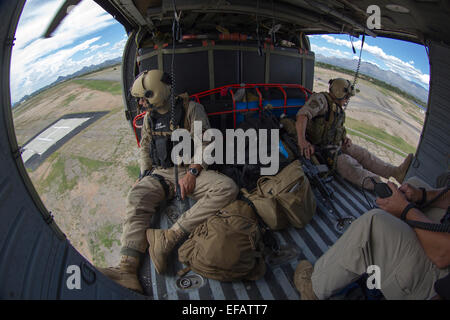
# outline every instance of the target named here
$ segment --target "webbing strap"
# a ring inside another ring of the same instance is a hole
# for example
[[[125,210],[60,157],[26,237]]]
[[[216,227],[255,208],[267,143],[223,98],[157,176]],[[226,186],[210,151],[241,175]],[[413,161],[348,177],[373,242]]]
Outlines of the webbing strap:
[[[161,131],[154,131],[153,130],[152,135],[159,136],[171,136],[172,134],[172,132],[170,131],[163,132]],[[178,126],[174,129],[178,129],[180,127]]]
[[[260,229],[264,230],[263,235],[263,243],[267,246],[271,248],[277,254],[280,250],[280,246],[277,239],[274,234],[273,232],[262,219],[259,215],[257,210],[255,206],[251,200],[246,197],[240,191],[239,198],[239,199],[247,203],[254,211],[257,218]]]
[[[161,184],[164,190],[166,197],[167,200],[170,194],[170,191],[169,186],[165,180],[162,176],[154,173],[153,173],[149,175],[157,179]]]

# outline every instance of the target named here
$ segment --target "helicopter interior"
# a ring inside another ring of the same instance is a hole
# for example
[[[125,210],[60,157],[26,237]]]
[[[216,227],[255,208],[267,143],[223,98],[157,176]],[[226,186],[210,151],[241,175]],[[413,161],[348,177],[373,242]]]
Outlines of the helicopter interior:
[[[144,70],[160,69],[173,74],[176,94],[188,92],[192,98],[205,106],[212,126],[219,129],[234,128],[242,121],[245,111],[264,112],[266,104],[272,105],[274,114],[293,116],[313,92],[315,56],[311,50],[308,34],[346,33],[356,37],[369,36],[386,37],[423,44],[427,49],[430,62],[430,91],[425,123],[414,161],[406,177],[418,176],[431,185],[437,186],[437,178],[448,170],[450,121],[447,103],[450,99],[448,79],[450,75],[450,35],[440,31],[449,29],[450,4],[443,0],[410,0],[401,2],[401,6],[386,0],[376,1],[331,0],[327,1],[292,0],[276,1],[96,0],[98,4],[123,25],[129,35],[122,59],[122,80],[125,114],[138,144],[143,111],[129,92],[135,77]],[[303,229],[290,228],[275,234],[283,250],[278,254],[268,254],[266,261],[268,268],[264,277],[256,281],[221,282],[205,278],[192,272],[180,277],[176,272],[184,267],[173,254],[169,275],[159,276],[148,256],[142,263],[139,274],[146,295],[141,295],[121,287],[96,270],[93,265],[78,253],[58,227],[34,188],[21,159],[13,127],[9,89],[9,67],[15,31],[25,0],[0,3],[0,17],[9,22],[0,26],[0,36],[2,40],[1,61],[1,115],[0,159],[2,170],[0,181],[0,210],[3,221],[0,227],[0,297],[8,299],[77,299],[234,300],[283,300],[300,298],[292,279],[298,260],[306,259],[314,263],[344,232],[338,225],[338,217],[358,218],[370,208],[360,189],[337,175],[328,183],[333,192],[333,201],[337,212],[330,211],[323,196],[315,189],[318,207],[312,221]],[[168,228],[176,218],[174,204],[170,202],[152,222],[155,227]],[[367,6],[378,4],[383,10],[380,30],[366,28]],[[82,290],[69,290],[65,284],[68,276],[67,267],[75,264],[81,268]],[[44,36],[50,36],[66,14],[68,6],[75,5],[81,1],[66,1]],[[243,87],[247,95],[245,100],[236,99],[236,93]],[[374,201],[374,194],[368,193],[369,200]],[[248,95],[255,97],[251,103]]]

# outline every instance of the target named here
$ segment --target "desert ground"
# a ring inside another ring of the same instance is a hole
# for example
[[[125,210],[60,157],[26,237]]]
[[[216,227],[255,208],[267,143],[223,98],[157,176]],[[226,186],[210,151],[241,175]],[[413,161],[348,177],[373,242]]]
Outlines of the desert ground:
[[[91,80],[88,75],[86,80],[95,81],[82,84],[71,81],[58,85],[21,105],[13,111],[15,129],[19,144],[23,143],[64,114],[94,111],[109,111],[107,114],[72,138],[46,160],[34,171],[29,171],[29,175],[48,210],[52,211],[58,225],[78,251],[95,264],[101,266],[117,262],[120,243],[121,225],[125,210],[125,199],[130,187],[139,174],[138,163],[137,144],[124,113],[123,102],[120,91],[109,89],[114,85],[120,86],[121,82],[102,80],[100,90],[93,89],[99,79]],[[120,68],[104,70],[104,72],[120,72]],[[103,72],[92,75],[101,76]]]
[[[355,97],[353,97],[347,107],[346,112],[347,117],[355,119],[383,130],[388,134],[399,137],[416,149],[420,136],[424,119],[424,112],[412,102],[407,100],[396,93],[379,87],[372,84],[368,81],[358,79],[356,87],[359,91]],[[347,75],[337,72],[322,68],[316,67],[315,74],[314,91],[319,92],[328,90],[328,80],[332,78],[343,77],[353,82],[353,78]]]
[[[48,210],[52,211],[57,223],[77,250],[97,266],[115,265],[119,260],[120,236],[125,215],[126,197],[129,190],[139,173],[137,144],[129,124],[125,118],[120,86],[120,66],[116,66],[60,84],[30,99],[13,110],[14,125],[19,145],[23,145],[32,137],[65,114],[98,111],[107,111],[108,113],[72,138],[48,158],[34,171],[28,170],[29,175]],[[396,165],[400,163],[407,152],[414,151],[418,143],[424,118],[423,112],[411,102],[406,100],[396,93],[377,87],[369,82],[360,80],[357,86],[359,93],[350,102],[347,109],[347,124],[350,135],[354,142],[365,147],[383,159]],[[328,89],[328,78],[342,77],[352,80],[349,76],[333,71],[316,67],[314,91],[319,92]]]

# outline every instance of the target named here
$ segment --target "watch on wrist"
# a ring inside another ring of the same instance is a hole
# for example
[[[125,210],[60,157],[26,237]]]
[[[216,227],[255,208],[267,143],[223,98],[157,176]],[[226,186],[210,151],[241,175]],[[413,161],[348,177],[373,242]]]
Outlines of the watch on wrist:
[[[189,174],[190,173],[196,177],[200,174],[199,173],[198,169],[194,168],[189,168],[188,172],[189,170]]]

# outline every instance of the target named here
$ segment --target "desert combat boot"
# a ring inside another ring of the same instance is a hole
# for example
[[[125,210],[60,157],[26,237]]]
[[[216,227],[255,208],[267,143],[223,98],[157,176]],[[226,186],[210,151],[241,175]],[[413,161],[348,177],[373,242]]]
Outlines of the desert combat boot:
[[[117,267],[101,268],[96,268],[100,271],[105,275],[116,282],[122,286],[140,293],[144,293],[142,287],[138,279],[137,274],[139,266],[139,259],[131,256],[122,256],[119,264]]]
[[[413,154],[408,154],[408,155],[405,159],[402,164],[395,168],[394,172],[392,175],[401,185],[403,182],[409,167],[413,159]]]
[[[313,267],[311,263],[306,260],[302,260],[297,267],[294,274],[294,283],[301,296],[301,300],[318,300],[318,299],[314,292],[312,288],[312,283],[311,279],[313,271]]]
[[[172,250],[176,245],[184,236],[184,232],[180,230],[176,230],[170,229],[166,230],[160,229],[147,229],[146,232],[147,240],[149,244],[149,255],[155,266],[156,271],[160,274],[166,273],[167,259],[169,255]]]

